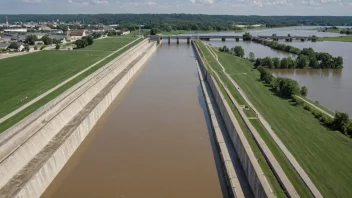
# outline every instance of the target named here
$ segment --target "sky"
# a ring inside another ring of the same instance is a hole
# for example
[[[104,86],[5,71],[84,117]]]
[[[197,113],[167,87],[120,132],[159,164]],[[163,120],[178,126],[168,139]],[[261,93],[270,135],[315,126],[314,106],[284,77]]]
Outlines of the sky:
[[[108,13],[180,13],[203,14],[217,14],[240,15],[329,15],[339,16],[343,15],[352,16],[352,0],[0,0],[0,14],[85,14]]]

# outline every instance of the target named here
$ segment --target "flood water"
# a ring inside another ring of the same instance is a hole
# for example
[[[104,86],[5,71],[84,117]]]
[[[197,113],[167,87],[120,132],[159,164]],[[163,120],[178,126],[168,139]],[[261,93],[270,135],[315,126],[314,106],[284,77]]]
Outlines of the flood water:
[[[344,61],[344,68],[341,70],[332,70],[326,69],[322,70],[318,69],[299,69],[295,70],[285,69],[279,69],[273,70],[274,75],[290,78],[297,80],[301,86],[308,86],[308,98],[314,101],[319,101],[319,103],[333,111],[337,110],[342,112],[346,112],[352,117],[352,59],[351,55],[352,49],[352,43],[348,42],[333,42],[329,41],[319,42],[304,42],[296,41],[290,42],[280,41],[282,42],[302,49],[305,48],[311,47],[318,52],[327,52],[334,56],[342,56]],[[229,47],[240,46],[244,48],[246,56],[248,56],[249,52],[253,52],[256,57],[263,58],[267,56],[281,58],[290,56],[294,58],[294,55],[273,49],[256,43],[230,40],[223,42],[220,40],[212,40],[207,42],[215,46],[223,46],[225,45]],[[288,28],[283,28],[260,30],[255,30],[250,33],[253,35],[271,35],[276,33],[278,35],[288,35],[286,34],[305,36],[313,35],[322,36],[341,36],[337,33],[318,32],[307,27],[290,27]],[[220,34],[231,34],[227,32],[228,33],[217,33]]]
[[[221,169],[218,163],[219,157],[216,153],[209,127],[209,121],[206,115],[206,109],[199,81],[192,49],[190,45],[183,44],[170,46],[163,44],[125,90],[117,98],[49,187],[42,197],[47,198],[88,197],[95,198],[99,197],[130,198],[141,197],[164,198],[196,197],[209,198],[227,197],[223,181]]]

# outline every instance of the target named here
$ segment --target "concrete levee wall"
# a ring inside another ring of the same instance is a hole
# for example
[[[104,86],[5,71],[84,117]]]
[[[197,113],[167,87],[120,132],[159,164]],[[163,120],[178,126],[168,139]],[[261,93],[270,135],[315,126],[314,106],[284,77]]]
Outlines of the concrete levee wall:
[[[19,171],[52,140],[53,137],[90,101],[99,93],[99,91],[127,67],[130,62],[140,56],[143,52],[151,47],[154,43],[143,42],[142,44],[128,52],[120,61],[113,62],[113,64],[109,64],[109,67],[97,74],[93,76],[90,80],[80,87],[72,92],[69,96],[65,98],[47,111],[35,121],[30,124],[19,132],[4,145],[19,144],[14,150],[6,150],[12,154],[8,154],[0,163],[0,189],[5,186],[14,175]],[[27,134],[31,134],[26,140]]]
[[[72,131],[64,142],[45,163],[30,179],[20,190],[15,196],[23,198],[28,197],[39,197],[45,190],[59,172],[93,127],[102,115],[120,92],[139,69],[143,65],[156,49],[157,45],[154,43],[149,48],[148,52],[144,54],[142,58],[127,71],[121,79],[118,79],[118,82],[114,82],[104,88],[92,101],[89,105],[85,106],[78,117],[83,116],[82,120],[78,119],[69,124],[74,124],[74,122],[79,122],[79,126],[68,129]],[[85,118],[83,114],[89,114],[85,116]]]
[[[275,196],[251,148],[248,141],[245,136],[239,124],[233,114],[231,109],[221,91],[217,83],[211,75],[207,71],[203,60],[201,56],[201,52],[198,47],[196,43],[192,40],[192,45],[194,48],[197,60],[201,69],[201,74],[205,80],[209,85],[215,99],[227,129],[236,151],[240,159],[243,168],[250,186],[255,197],[275,197]]]
[[[145,40],[140,43],[119,56],[107,64],[91,74],[89,76],[65,91],[57,97],[44,105],[16,124],[2,133],[0,135],[0,162],[19,146],[34,133],[35,129],[39,129],[50,117],[44,116],[46,112],[53,112],[52,108],[56,107],[59,105],[63,107],[67,106],[63,104],[62,100],[66,99],[70,102],[76,96],[72,94],[79,89],[83,90],[81,86],[89,87],[88,83],[91,83],[93,78],[97,78],[104,71],[111,69],[111,66],[115,66],[124,61],[127,57],[136,52],[139,48],[149,42]],[[31,130],[25,130],[28,129],[30,124]],[[38,123],[34,126],[33,122]],[[17,133],[22,132],[19,134]]]

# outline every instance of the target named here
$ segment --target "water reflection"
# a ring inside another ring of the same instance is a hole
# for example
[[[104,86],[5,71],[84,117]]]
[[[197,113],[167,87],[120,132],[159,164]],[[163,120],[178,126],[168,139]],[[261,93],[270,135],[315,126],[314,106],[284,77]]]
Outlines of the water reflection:
[[[277,69],[273,70],[274,75],[284,77],[291,78],[297,80],[302,87],[304,85],[308,87],[308,97],[315,101],[319,101],[320,103],[333,111],[337,110],[340,111],[345,112],[352,116],[352,60],[351,55],[352,47],[352,43],[344,42],[333,42],[329,41],[321,42],[303,42],[297,41],[291,42],[279,41],[301,49],[310,47],[319,52],[327,52],[334,56],[342,56],[344,60],[344,68],[336,70],[328,69],[320,70],[322,69],[299,69],[295,70],[283,69]],[[281,58],[290,56],[295,57],[291,54],[276,50],[275,50],[257,43],[240,41],[236,42],[232,40],[228,40],[225,42],[218,40],[212,40],[206,43],[216,46],[228,46],[229,48],[237,46],[241,46],[244,48],[246,56],[248,56],[249,52],[253,52],[257,58],[263,58],[267,56]],[[265,30],[268,34],[277,33],[277,29]],[[291,35],[298,35],[298,32],[302,33],[302,30],[292,30]],[[311,32],[316,30],[305,30],[304,32]],[[287,28],[285,28],[280,32],[285,32]],[[323,34],[328,34],[326,33],[320,32]]]

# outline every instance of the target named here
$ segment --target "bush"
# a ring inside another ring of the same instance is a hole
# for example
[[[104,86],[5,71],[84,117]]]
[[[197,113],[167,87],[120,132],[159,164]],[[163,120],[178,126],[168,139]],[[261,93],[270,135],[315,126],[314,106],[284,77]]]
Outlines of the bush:
[[[349,123],[349,118],[348,114],[336,111],[338,112],[335,113],[335,117],[332,123],[332,125],[333,129],[338,130],[339,130],[339,131],[344,133],[345,131],[345,129]]]
[[[57,43],[55,49],[58,50],[60,49],[60,45],[58,44]]]
[[[38,47],[36,46],[35,45],[34,50],[38,50]]]
[[[310,112],[312,111],[312,107],[309,105],[304,105],[304,109]]]
[[[45,46],[43,46],[39,49],[42,50],[47,47]]]
[[[308,90],[306,86],[305,86],[301,87],[301,88],[300,92],[302,96],[307,96]]]
[[[320,122],[324,123],[326,125],[330,126],[332,124],[333,120],[332,118],[325,114],[321,116],[319,120],[320,120]]]

